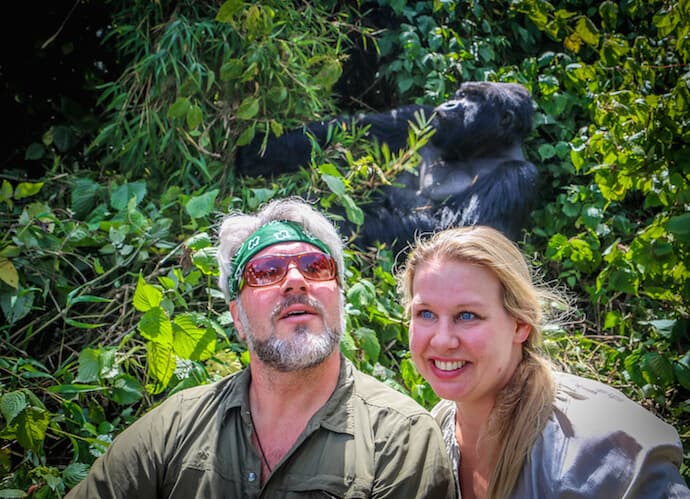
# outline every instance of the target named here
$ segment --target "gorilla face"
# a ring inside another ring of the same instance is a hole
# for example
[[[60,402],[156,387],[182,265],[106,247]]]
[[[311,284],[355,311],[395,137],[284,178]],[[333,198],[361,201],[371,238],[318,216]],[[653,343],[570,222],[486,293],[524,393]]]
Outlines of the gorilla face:
[[[459,160],[482,156],[496,149],[500,150],[506,146],[521,141],[531,129],[532,117],[532,100],[526,89],[520,85],[507,83],[467,82],[462,84],[452,99],[435,108],[435,117],[432,124],[436,131],[432,139],[432,144],[440,151],[443,158],[447,160]]]

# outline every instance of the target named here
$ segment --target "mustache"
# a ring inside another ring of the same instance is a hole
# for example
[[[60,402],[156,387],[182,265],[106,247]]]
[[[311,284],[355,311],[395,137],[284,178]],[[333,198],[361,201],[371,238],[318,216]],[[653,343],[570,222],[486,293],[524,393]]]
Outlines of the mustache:
[[[285,309],[293,305],[298,304],[304,305],[314,309],[322,316],[324,315],[324,310],[322,304],[318,301],[306,295],[290,295],[275,306],[271,313],[271,319],[275,319],[282,314]]]

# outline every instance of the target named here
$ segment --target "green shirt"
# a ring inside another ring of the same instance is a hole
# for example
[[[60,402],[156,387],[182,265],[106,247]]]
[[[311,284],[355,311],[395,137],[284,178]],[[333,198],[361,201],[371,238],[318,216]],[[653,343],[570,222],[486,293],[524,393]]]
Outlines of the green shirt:
[[[259,455],[252,444],[248,397],[250,374],[248,369],[214,384],[197,387],[179,392],[139,419],[115,439],[106,453],[95,461],[88,476],[66,496],[70,499],[85,498],[104,499],[195,498],[384,497],[410,499],[456,497],[453,473],[440,430],[430,414],[410,398],[359,371],[343,357],[337,386],[326,404],[315,413],[291,449],[275,468],[262,487],[260,478],[261,464]]]

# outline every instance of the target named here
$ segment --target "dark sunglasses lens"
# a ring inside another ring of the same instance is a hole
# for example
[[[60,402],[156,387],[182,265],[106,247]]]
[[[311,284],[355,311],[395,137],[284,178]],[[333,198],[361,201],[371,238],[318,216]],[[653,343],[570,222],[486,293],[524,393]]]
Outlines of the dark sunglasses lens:
[[[306,277],[313,280],[331,280],[335,275],[335,266],[331,257],[322,253],[309,253],[298,256],[298,267],[301,273]]]
[[[259,258],[247,264],[244,273],[244,277],[247,284],[251,286],[267,286],[280,280],[286,273],[289,262],[282,258],[273,256]]]

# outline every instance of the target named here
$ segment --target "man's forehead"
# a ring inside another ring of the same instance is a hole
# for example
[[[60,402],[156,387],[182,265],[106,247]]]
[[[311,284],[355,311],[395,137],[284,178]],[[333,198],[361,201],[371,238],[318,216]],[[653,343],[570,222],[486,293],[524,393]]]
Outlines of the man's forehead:
[[[252,259],[266,255],[288,255],[313,251],[322,252],[322,250],[311,244],[299,241],[295,241],[293,242],[277,243],[263,249],[255,255]]]

